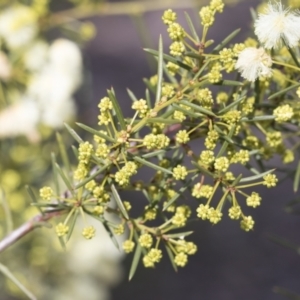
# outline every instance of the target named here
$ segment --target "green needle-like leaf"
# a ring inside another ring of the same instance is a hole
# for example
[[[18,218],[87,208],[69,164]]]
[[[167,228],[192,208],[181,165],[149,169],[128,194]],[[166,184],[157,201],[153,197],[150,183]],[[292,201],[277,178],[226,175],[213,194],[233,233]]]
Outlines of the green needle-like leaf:
[[[174,255],[172,251],[167,244],[168,243],[165,243],[165,247],[171,263],[176,273],[178,270],[178,269],[174,261]]]
[[[248,182],[257,180],[263,177],[268,174],[272,173],[275,169],[273,169],[268,171],[267,171],[263,173],[252,176],[242,178],[240,181],[240,183]]]
[[[196,30],[188,13],[186,11],[185,13],[185,17],[189,27],[192,34],[192,36],[195,40],[195,41],[199,42],[200,41]]]
[[[113,89],[107,91],[109,97],[112,102],[113,107],[116,114],[116,116],[120,125],[122,130],[126,130],[126,125],[125,123],[123,114],[121,109],[117,100]]]
[[[75,130],[71,128],[68,124],[64,123],[65,126],[68,131],[72,136],[79,144],[84,142],[81,138],[76,132]]]
[[[107,141],[114,143],[117,142],[114,139],[107,135],[100,132],[99,131],[92,128],[81,123],[76,123],[76,125],[77,125],[83,129],[87,131],[104,139]]]
[[[160,101],[161,97],[162,84],[163,76],[163,44],[162,37],[160,34],[159,41],[158,59],[158,67],[157,76],[158,80],[157,81],[156,94],[156,98],[155,103],[157,103]]]
[[[60,176],[66,185],[66,186],[73,195],[74,193],[74,189],[71,183],[68,178],[64,173],[63,171],[57,163],[55,163],[55,167]]]
[[[21,291],[30,299],[33,300],[37,300],[37,298],[21,283],[13,274],[7,267],[0,263],[0,272],[9,279],[16,284]]]
[[[298,83],[293,85],[292,85],[275,93],[268,97],[268,101],[269,100],[273,99],[288,92],[291,90],[300,86],[300,83]]]
[[[213,49],[212,53],[216,53],[218,52],[230,42],[240,31],[240,29],[237,29],[234,31],[229,35],[219,44]]]
[[[129,282],[132,279],[137,269],[138,264],[141,256],[142,250],[141,246],[139,245],[141,244],[137,244],[137,247],[136,247],[132,262],[130,269],[129,276]]]
[[[56,162],[56,158],[54,153],[52,151],[51,155],[52,167],[53,174],[53,178],[55,189],[56,195],[59,195],[60,194],[59,183],[58,175],[57,170],[55,166]]]
[[[124,218],[126,218],[128,221],[129,217],[128,214],[124,206],[122,201],[116,188],[114,184],[112,183],[111,182],[111,187],[112,193],[118,207]]]
[[[63,162],[64,166],[69,173],[71,170],[69,159],[65,146],[65,145],[62,138],[61,134],[57,132],[56,135],[56,137],[59,147],[60,154]]]
[[[300,176],[300,162],[299,160],[297,166],[296,170],[293,184],[293,188],[294,192],[297,192],[299,188]]]
[[[66,237],[66,241],[69,241],[70,237],[71,238],[73,231],[74,230],[77,219],[78,213],[79,215],[79,210],[77,209],[76,208],[73,214],[68,223],[69,229],[68,233]]]
[[[159,171],[161,171],[168,174],[172,175],[173,174],[172,171],[169,170],[157,165],[150,162],[139,157],[133,157],[134,160],[144,165]]]
[[[30,186],[26,185],[25,188],[28,193],[28,194],[31,199],[31,200],[34,204],[38,204],[38,202],[34,193]],[[42,209],[41,210],[39,206],[36,206],[39,211],[40,211],[43,216],[44,214],[44,213]]]

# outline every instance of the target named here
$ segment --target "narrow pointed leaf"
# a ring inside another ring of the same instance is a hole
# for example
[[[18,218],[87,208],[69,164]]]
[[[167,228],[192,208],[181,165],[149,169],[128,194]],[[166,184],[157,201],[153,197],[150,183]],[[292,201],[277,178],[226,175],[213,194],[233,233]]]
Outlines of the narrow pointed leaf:
[[[104,139],[107,141],[112,142],[114,143],[115,141],[114,139],[107,135],[100,132],[99,131],[92,128],[81,123],[76,123],[78,126],[87,131]]]
[[[114,184],[111,184],[111,187],[112,193],[117,205],[120,210],[120,211],[124,217],[128,220],[129,218],[128,214],[119,195],[119,194]]]
[[[13,274],[7,267],[0,263],[0,272],[9,279],[15,284],[16,284],[21,291],[31,300],[37,300],[37,298],[21,283]]]
[[[300,86],[300,83],[298,83],[293,85],[292,85],[275,93],[268,97],[268,100],[274,99],[275,98],[290,91],[291,90]]]
[[[267,171],[263,173],[256,175],[242,178],[240,181],[240,183],[244,182],[248,182],[257,180],[263,177],[268,174],[272,173],[275,169],[274,169]]]
[[[61,134],[57,132],[56,134],[56,138],[58,143],[60,153],[64,166],[67,170],[69,172],[71,171],[69,159],[69,157],[68,157],[64,142],[63,141]]]
[[[163,74],[163,46],[162,37],[160,34],[159,41],[158,59],[158,65],[157,76],[158,80],[157,81],[156,94],[156,98],[155,103],[157,103],[160,101],[161,97],[162,86]]]
[[[166,54],[163,54],[163,59],[164,59],[173,63],[189,71],[193,70],[192,69],[190,66],[185,64],[171,56]],[[155,56],[158,56],[159,54],[160,53],[156,50],[148,49],[146,48],[143,50]]]
[[[145,92],[145,96],[147,104],[147,105],[150,109],[152,107],[151,103],[151,99],[149,89],[147,88]]]
[[[64,123],[65,126],[68,131],[72,136],[79,144],[84,142],[81,138],[76,132],[75,130],[71,128],[68,124]]]
[[[174,261],[175,257],[174,259],[174,255],[170,248],[169,248],[167,244],[165,244],[165,247],[171,263],[173,268],[174,268],[175,272],[179,271],[178,270],[178,269]]]
[[[212,53],[215,53],[219,51],[229,43],[240,31],[240,29],[237,29],[234,31],[229,35],[219,44],[214,48]]]
[[[74,190],[71,183],[67,177],[64,173],[63,171],[57,163],[55,163],[55,167],[57,171],[66,185],[69,190],[73,195],[74,191]]]
[[[129,277],[129,282],[132,279],[136,271],[137,267],[138,266],[142,251],[142,249],[139,243],[138,242],[133,258],[132,263],[130,268]]]
[[[156,123],[171,124],[175,124],[180,123],[178,122],[180,121],[171,119],[159,118],[149,118],[147,121],[147,122],[152,123]]]
[[[244,100],[246,96],[245,95],[246,92],[243,92],[237,100],[231,103],[221,110],[219,111],[219,115],[221,115],[227,112],[238,105],[240,102]]]
[[[131,90],[127,88],[127,92],[130,98],[133,102],[138,101],[138,100],[134,94]]]
[[[209,116],[217,117],[213,112],[204,108],[199,105],[197,105],[186,100],[182,100],[181,102],[180,100],[180,103],[192,108],[206,115],[211,115]]]
[[[299,188],[300,178],[300,161],[299,161],[297,166],[295,175],[293,184],[293,188],[294,192],[297,192]]]
[[[78,158],[78,150],[73,144],[71,147],[75,157],[76,157],[77,160]]]
[[[172,234],[167,234],[167,237],[170,238],[177,238],[186,237],[194,233],[192,232],[194,231],[189,231],[187,232],[178,233]]]
[[[34,204],[38,204],[38,202],[35,195],[33,191],[30,187],[31,186],[26,185],[25,188],[27,192],[31,199],[31,200]],[[42,209],[41,210],[39,206],[36,206],[39,211],[40,211],[43,216],[44,214],[44,213]]]
[[[146,154],[142,155],[142,158],[149,158],[157,156],[161,154],[165,154],[166,152],[166,150],[158,150],[156,151],[150,152]]]
[[[189,27],[192,34],[192,37],[198,42],[199,42],[199,38],[197,34],[197,32],[188,13],[186,11],[185,13],[185,17]]]
[[[51,155],[52,167],[53,174],[53,178],[55,189],[56,194],[58,195],[60,194],[59,183],[57,170],[55,166],[56,162],[56,158],[54,153],[52,151]]]
[[[157,165],[150,162],[139,157],[134,157],[133,159],[138,162],[144,165],[159,171],[161,171],[168,174],[172,175],[173,174],[172,171],[169,170]]]
[[[229,144],[229,142],[225,140],[223,144],[216,157],[217,158],[221,157],[222,155],[226,150]],[[230,130],[227,137],[230,139],[231,139],[235,130],[236,126],[237,125],[233,125]]]
[[[107,91],[109,97],[112,102],[113,107],[116,114],[117,119],[120,124],[122,130],[126,130],[126,125],[125,123],[123,114],[121,109],[117,100],[113,89]]]
[[[66,239],[66,241],[70,241],[68,240],[70,239],[72,234],[75,227],[76,221],[77,221],[77,217],[79,213],[78,209],[76,209],[71,217],[69,222],[68,223],[69,229]]]
[[[5,217],[6,229],[7,234],[9,234],[13,229],[14,228],[12,215],[11,210],[8,203],[6,198],[5,195],[4,190],[1,188],[0,187],[1,199],[2,205]]]
[[[105,165],[100,168],[90,176],[76,185],[75,188],[76,189],[77,189],[83,186],[87,183],[94,179],[96,177],[100,174],[104,172],[103,171],[107,169],[109,165]]]
[[[267,121],[274,120],[275,118],[275,116],[271,115],[266,115],[264,116],[256,116],[252,118],[249,118],[245,117],[241,118],[241,121],[244,122],[250,122],[263,121]]]
[[[213,85],[230,86],[243,86],[244,84],[242,82],[230,80],[222,80],[218,82],[213,84]]]

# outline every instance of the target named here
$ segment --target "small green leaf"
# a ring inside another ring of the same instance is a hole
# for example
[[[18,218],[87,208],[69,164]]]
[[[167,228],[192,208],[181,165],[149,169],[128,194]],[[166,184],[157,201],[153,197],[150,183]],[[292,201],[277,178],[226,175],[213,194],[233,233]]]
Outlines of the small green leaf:
[[[217,158],[221,157],[224,152],[225,152],[229,144],[229,143],[225,138],[225,136],[222,137],[225,139],[225,140],[223,144],[216,157]],[[236,125],[233,125],[230,130],[227,137],[229,139],[231,139],[236,128]]]
[[[9,279],[15,284],[16,284],[19,289],[30,299],[33,300],[37,300],[37,298],[21,283],[13,274],[7,267],[0,263],[0,272]]]
[[[31,199],[31,200],[34,204],[38,204],[38,202],[35,195],[33,191],[30,187],[31,186],[26,185],[25,188],[27,192]],[[39,210],[42,215],[44,215],[44,213],[42,209],[41,210],[39,206],[36,206],[38,210]]]
[[[251,176],[242,178],[240,181],[240,183],[245,182],[247,182],[254,181],[263,177],[268,174],[272,173],[275,169],[274,169],[267,171],[263,173],[258,174],[258,175]]]
[[[216,83],[213,83],[213,85],[230,86],[243,86],[244,84],[242,82],[230,80],[222,80]]]
[[[187,22],[189,27],[192,34],[192,36],[195,40],[195,41],[199,43],[199,41],[200,41],[196,30],[188,13],[186,12],[184,12],[185,16]]]
[[[175,103],[172,106],[177,110],[183,112],[184,114],[189,116],[193,118],[199,118],[199,115],[191,110],[188,110]],[[176,123],[178,123],[178,120],[176,120]]]
[[[194,233],[192,232],[194,231],[186,231],[188,232],[184,232],[172,234],[167,234],[167,237],[170,238],[184,238]]]
[[[128,214],[119,195],[119,194],[114,184],[112,183],[111,182],[111,187],[112,193],[118,207],[124,218],[128,220],[129,218]]]
[[[166,150],[155,150],[157,151],[150,152],[146,154],[142,155],[142,158],[149,158],[157,156],[161,154],[165,154],[166,152]]]
[[[56,138],[58,143],[60,153],[62,160],[63,163],[65,168],[66,168],[69,173],[71,170],[69,159],[67,153],[64,142],[63,141],[61,134],[57,132],[56,134]]]
[[[84,142],[81,138],[76,132],[75,130],[70,127],[67,123],[64,123],[65,126],[68,131],[71,135],[79,144]]]
[[[150,162],[141,158],[142,157],[133,157],[134,160],[144,165],[159,171],[161,171],[168,174],[172,175],[173,174],[172,171],[169,170],[157,165]]]
[[[197,105],[186,100],[182,100],[181,102],[180,100],[180,103],[192,108],[198,111],[203,114],[208,115],[215,117],[217,117],[213,112],[204,108],[199,105]]]
[[[193,181],[198,175],[199,174],[196,174],[186,182],[184,186],[179,189],[178,194],[176,191],[175,196],[173,196],[163,207],[163,211],[164,211],[170,206],[184,193],[186,189],[188,189]]]
[[[179,122],[180,121],[171,119],[159,118],[150,118],[146,121],[149,123],[156,123],[171,124],[178,124]]]
[[[294,192],[297,192],[299,188],[300,176],[300,162],[299,160],[297,166],[296,170],[293,184],[293,188]]]
[[[281,95],[286,93],[291,90],[300,86],[300,83],[299,83],[292,85],[275,93],[269,96],[268,99],[269,100],[273,99]]]
[[[69,190],[73,195],[74,193],[74,188],[73,188],[71,183],[60,167],[57,163],[55,163],[55,167],[60,176],[63,180]]]
[[[176,273],[178,270],[178,269],[174,261],[174,255],[172,251],[167,244],[168,243],[165,243],[165,247],[170,260],[173,267]]]
[[[113,89],[107,91],[109,97],[112,102],[113,107],[116,114],[116,116],[120,124],[122,130],[126,130],[126,125],[125,123],[123,114],[121,109],[117,100]]]
[[[267,115],[263,116],[256,116],[252,118],[242,117],[240,120],[240,121],[245,122],[250,122],[263,121],[267,121],[274,120],[275,118],[275,116],[271,115]]]
[[[83,129],[87,131],[104,139],[107,141],[114,143],[115,141],[114,139],[107,135],[100,132],[99,131],[92,128],[81,123],[76,123],[76,125],[77,125]]]
[[[138,100],[134,94],[131,90],[127,88],[127,92],[129,96],[132,101],[133,102],[138,101]]]
[[[52,151],[51,155],[52,167],[53,174],[53,178],[55,189],[56,195],[59,195],[60,194],[59,183],[57,170],[55,166],[56,162],[56,158],[54,153]]]
[[[158,80],[157,81],[156,94],[156,98],[155,103],[157,103],[160,101],[161,97],[162,86],[163,76],[163,46],[162,37],[160,34],[159,41],[158,59],[158,67],[157,76]]]
[[[13,229],[14,228],[12,215],[11,210],[8,203],[6,198],[5,195],[4,191],[1,187],[0,189],[1,197],[1,201],[5,217],[6,229],[7,234],[9,234]]]
[[[73,152],[76,159],[78,159],[78,150],[73,144],[71,147]]]
[[[163,54],[163,59],[164,59],[173,63],[189,71],[193,70],[192,69],[190,66],[183,63],[179,60],[178,60],[173,57],[166,54]],[[148,49],[146,48],[143,50],[155,56],[158,56],[159,54],[160,53],[156,50]]]
[[[152,107],[151,103],[151,99],[149,89],[147,88],[145,92],[145,96],[147,104],[147,105],[150,109]]]
[[[69,229],[68,233],[66,237],[66,241],[70,241],[68,240],[70,239],[72,234],[75,227],[76,221],[77,221],[77,217],[79,213],[78,209],[75,209],[73,213],[73,216],[71,217],[69,222],[68,223]]]
[[[110,164],[103,166],[100,168],[90,176],[76,185],[75,188],[76,189],[77,189],[83,186],[87,183],[89,182],[100,174],[107,169],[110,165]]]
[[[233,108],[233,107],[237,107],[238,104],[246,98],[245,93],[246,95],[246,91],[244,91],[239,97],[237,100],[231,103],[225,107],[221,110],[219,111],[219,115],[221,115],[227,112]]]
[[[137,247],[136,247],[132,262],[130,269],[129,276],[129,282],[132,279],[135,273],[141,256],[142,250],[141,246],[139,245],[141,244],[137,244]]]
[[[208,58],[202,66],[197,72],[194,76],[193,79],[193,81],[197,80],[200,76],[210,63],[212,61]]]
[[[240,31],[240,29],[237,29],[234,31],[229,35],[219,44],[213,49],[212,53],[214,53],[218,52],[230,42]]]

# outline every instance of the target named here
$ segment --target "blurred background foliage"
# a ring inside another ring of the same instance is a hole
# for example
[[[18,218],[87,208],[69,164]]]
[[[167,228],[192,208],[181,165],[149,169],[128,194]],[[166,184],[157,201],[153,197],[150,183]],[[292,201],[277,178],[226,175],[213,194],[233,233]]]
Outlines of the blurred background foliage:
[[[89,125],[96,124],[96,103],[105,93],[105,89],[113,85],[120,99],[124,98],[123,106],[126,116],[129,112],[129,101],[125,88],[127,87],[141,95],[144,90],[142,78],[151,76],[154,69],[153,61],[142,51],[142,47],[157,48],[158,35],[166,32],[161,20],[162,11],[168,7],[176,11],[187,10],[196,18],[200,7],[208,2],[199,0],[131,1],[73,0],[68,1],[32,0],[17,1],[0,0],[0,186],[1,190],[0,237],[4,237],[10,231],[38,213],[37,209],[29,205],[31,201],[25,188],[27,184],[35,191],[49,182],[52,168],[50,152],[57,153],[58,149],[55,132],[60,132],[65,144],[70,147],[72,140],[63,128],[63,121],[70,123],[79,120]],[[278,198],[290,199],[294,196],[283,189],[269,193],[264,196],[277,199],[272,210],[266,207],[259,212],[257,231],[250,236],[241,236],[240,230],[234,231],[228,224],[213,231],[207,224],[201,226],[201,232],[196,239],[201,248],[196,262],[176,276],[167,262],[153,271],[143,271],[130,285],[126,280],[110,294],[109,288],[122,280],[122,269],[120,263],[123,255],[115,249],[105,231],[97,227],[97,238],[91,241],[84,240],[79,234],[72,239],[67,252],[63,252],[53,231],[46,228],[37,230],[1,254],[0,262],[8,268],[19,282],[35,294],[38,299],[85,299],[89,300],[114,299],[165,299],[169,297],[181,300],[189,290],[190,299],[275,299],[270,289],[276,284],[282,284],[292,289],[299,287],[300,262],[283,250],[273,250],[274,245],[269,244],[262,232],[274,232],[294,240],[298,237],[292,229],[300,225],[299,219],[285,217],[277,211],[286,204]],[[244,32],[239,39],[243,40],[251,24],[250,7],[256,7],[260,0],[226,0],[226,4],[233,7],[222,15],[214,27],[213,38],[219,39],[241,26]],[[12,280],[1,274],[0,284],[2,300],[28,298]],[[300,7],[300,1],[288,0],[288,4],[294,7]],[[277,218],[283,221],[274,224],[265,219],[271,219],[274,223]],[[127,268],[130,261],[125,260]]]

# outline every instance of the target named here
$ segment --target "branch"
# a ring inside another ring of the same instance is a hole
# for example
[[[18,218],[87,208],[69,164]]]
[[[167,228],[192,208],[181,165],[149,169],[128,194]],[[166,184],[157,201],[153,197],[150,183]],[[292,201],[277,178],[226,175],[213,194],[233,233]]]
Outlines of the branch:
[[[61,215],[65,213],[65,210],[57,210],[53,211],[54,210],[43,213],[45,214],[40,214],[34,217],[30,220],[25,223],[18,228],[13,231],[5,237],[0,241],[0,253],[2,252],[11,245],[35,229],[39,227],[45,226],[45,222],[46,222],[52,218]]]

